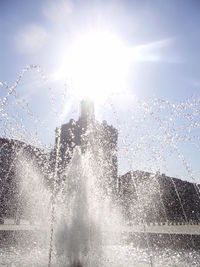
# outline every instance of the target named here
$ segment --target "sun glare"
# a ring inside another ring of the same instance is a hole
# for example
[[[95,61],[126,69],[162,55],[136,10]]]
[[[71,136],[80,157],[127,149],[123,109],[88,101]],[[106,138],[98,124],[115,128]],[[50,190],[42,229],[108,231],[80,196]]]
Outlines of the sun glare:
[[[100,33],[95,32],[85,35],[79,36],[68,50],[63,68],[62,69],[58,76],[64,76],[71,81],[74,93],[81,98],[89,97],[95,101],[99,101],[105,99],[110,95],[114,93],[118,93],[123,91],[125,87],[129,62],[129,58],[127,52],[127,47],[115,36],[109,33],[102,32]]]

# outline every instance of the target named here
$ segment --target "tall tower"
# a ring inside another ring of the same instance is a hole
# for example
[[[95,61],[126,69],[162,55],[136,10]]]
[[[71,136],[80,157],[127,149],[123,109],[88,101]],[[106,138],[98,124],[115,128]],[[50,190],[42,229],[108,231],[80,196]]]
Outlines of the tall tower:
[[[70,162],[72,158],[74,149],[76,146],[80,146],[83,153],[89,147],[94,151],[97,162],[100,158],[104,163],[105,168],[107,168],[107,172],[110,178],[110,183],[114,183],[115,179],[117,183],[117,171],[118,167],[117,160],[117,151],[118,131],[112,126],[108,125],[106,121],[103,121],[103,123],[99,123],[95,118],[94,103],[88,99],[81,101],[80,106],[80,115],[77,121],[71,119],[68,123],[61,125],[61,128],[56,128],[55,151],[59,146],[59,173],[61,177],[63,172]]]
[[[94,104],[91,100],[87,99],[86,100],[82,100],[80,106],[80,118],[81,120],[85,120],[89,122],[94,122],[95,120],[95,113]]]

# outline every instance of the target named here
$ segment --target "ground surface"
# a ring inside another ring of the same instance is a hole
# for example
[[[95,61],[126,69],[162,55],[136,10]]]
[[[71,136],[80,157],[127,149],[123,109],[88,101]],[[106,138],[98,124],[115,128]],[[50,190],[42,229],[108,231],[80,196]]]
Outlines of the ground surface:
[[[103,248],[102,256],[101,265],[96,265],[94,262],[97,255],[93,255],[93,260],[91,259],[87,262],[89,267],[93,266],[110,267],[144,267],[149,266],[149,255],[146,250],[138,249],[131,245],[125,246],[107,246]],[[17,266],[26,267],[42,267],[47,266],[48,260],[48,249],[33,247],[35,248],[15,248],[11,246],[9,247],[0,249],[0,266],[13,267]],[[155,250],[150,252],[152,257],[153,267],[196,267],[200,266],[200,257],[199,253],[195,251],[183,250],[177,251],[164,249],[166,250]],[[62,267],[67,266],[66,260],[63,256],[56,260],[55,254],[53,255],[52,266],[55,267]]]

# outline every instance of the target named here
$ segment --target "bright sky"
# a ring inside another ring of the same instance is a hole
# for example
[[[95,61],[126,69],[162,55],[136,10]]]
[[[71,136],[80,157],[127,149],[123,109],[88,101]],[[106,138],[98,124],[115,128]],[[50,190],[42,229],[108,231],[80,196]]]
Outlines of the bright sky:
[[[81,36],[86,36],[90,33],[102,33],[115,40],[111,45],[104,55],[108,59],[104,66],[104,58],[99,53],[98,57],[102,65],[98,66],[98,75],[93,70],[93,57],[87,60],[87,53],[85,60],[91,62],[88,69],[92,76],[89,84],[81,77],[78,87],[83,84],[93,93],[94,81],[99,80],[95,87],[105,92],[98,94],[98,100],[111,89],[106,88],[105,83],[111,87],[110,78],[123,88],[112,98],[118,119],[114,116],[108,105],[97,107],[97,119],[105,119],[119,128],[121,127],[119,145],[121,150],[125,148],[123,137],[128,144],[133,136],[156,135],[157,126],[150,119],[141,132],[137,132],[135,126],[138,120],[138,125],[142,125],[142,118],[136,116],[140,108],[136,109],[136,100],[149,102],[155,98],[164,99],[176,104],[189,98],[199,99],[200,77],[199,73],[200,67],[200,18],[199,14],[200,2],[193,0],[183,0],[127,1],[123,0],[103,1],[73,1],[67,0],[49,1],[1,0],[0,5],[1,14],[0,23],[1,40],[0,45],[0,81],[5,82],[12,85],[24,67],[30,64],[39,64],[49,80],[47,84],[41,81],[36,71],[27,72],[16,89],[20,106],[24,104],[24,110],[15,106],[14,97],[9,100],[10,127],[15,129],[21,118],[23,120],[25,131],[28,130],[38,137],[41,142],[48,145],[53,142],[53,129],[60,123],[67,122],[70,117],[77,117],[78,103],[78,97],[74,98],[71,93],[76,91],[74,85],[68,80],[67,87],[69,91],[65,96],[62,105],[60,100],[66,77],[60,73],[69,73],[74,58],[70,59],[69,54],[82,55],[85,50],[79,50],[72,53],[71,47],[80,43]],[[148,157],[147,144],[152,144],[151,140],[146,140],[144,146],[141,140],[134,138],[135,145],[131,144],[133,151],[139,145],[138,152],[135,157],[131,156],[130,144],[128,153],[134,169],[157,170],[192,180],[183,161],[182,155],[170,151],[171,147],[166,144],[166,150],[162,150],[162,160],[158,160],[157,150],[161,151],[163,140],[155,141],[155,147]],[[186,165],[190,164],[196,178],[200,183],[199,150],[184,141],[178,145],[186,160]],[[130,169],[130,164],[120,159],[120,171],[124,172]],[[30,114],[25,116],[26,104],[27,102],[35,115],[30,118]],[[121,57],[125,53],[129,60],[127,64],[128,69],[124,77],[125,64]],[[188,123],[179,118],[175,123],[177,128]],[[1,100],[6,94],[6,88],[1,88],[0,94]],[[199,136],[199,130],[195,128],[191,136]],[[170,107],[163,116],[170,118]],[[59,122],[55,115],[54,108],[58,110]],[[112,68],[112,76],[105,76]],[[104,73],[103,84],[99,73]],[[181,158],[183,164],[178,163],[177,157]],[[157,162],[152,160],[152,154],[157,158]],[[10,136],[17,137],[16,130]],[[52,97],[48,90],[49,85],[51,87]],[[113,65],[109,63],[110,58],[114,61]],[[42,122],[42,127],[40,128],[38,121]],[[107,42],[100,44],[107,47]],[[182,129],[181,131],[182,136],[186,134]],[[95,48],[92,54],[97,54]],[[199,145],[199,138],[195,144]],[[159,138],[164,133],[160,132]],[[77,70],[77,64],[73,69]],[[147,134],[154,127],[151,133]]]

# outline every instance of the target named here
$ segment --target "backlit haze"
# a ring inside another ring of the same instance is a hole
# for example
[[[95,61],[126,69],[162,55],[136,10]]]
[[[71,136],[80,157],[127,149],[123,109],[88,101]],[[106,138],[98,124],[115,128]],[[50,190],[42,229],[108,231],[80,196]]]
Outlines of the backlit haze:
[[[106,100],[111,94],[122,93],[126,86],[128,70],[132,59],[131,50],[122,43],[123,42],[111,33],[107,32],[103,32],[93,31],[94,32],[89,32],[82,35],[78,36],[66,52],[66,56],[64,56],[60,69],[54,75],[55,80],[64,79],[71,80],[72,87],[75,95],[79,98],[85,98],[89,97],[97,104]]]
[[[35,135],[41,142],[41,146],[45,145],[48,149],[54,144],[54,131],[57,126],[79,116],[79,103],[82,98],[90,97],[96,105],[96,117],[99,121],[104,119],[119,129],[119,172],[124,173],[132,168],[149,171],[160,171],[173,176],[191,180],[184,168],[178,161],[170,148],[162,147],[162,140],[155,141],[156,145],[149,155],[146,150],[148,144],[153,146],[153,141],[145,139],[145,146],[140,137],[149,135],[158,131],[155,123],[151,119],[144,128],[145,122],[142,117],[144,112],[137,107],[139,102],[144,108],[147,103],[153,103],[153,99],[165,99],[165,103],[177,104],[192,99],[196,101],[199,99],[200,78],[200,56],[199,49],[200,43],[199,32],[200,18],[199,14],[200,6],[199,1],[163,1],[159,0],[153,1],[60,1],[13,1],[9,0],[0,2],[1,15],[0,20],[1,41],[0,46],[0,80],[10,85],[14,83],[24,67],[30,64],[35,64],[40,66],[43,72],[42,76],[35,70],[26,72],[16,88],[18,105],[14,101],[14,95],[9,100],[9,104],[7,108],[8,115],[13,124],[7,131],[1,130],[1,136],[6,136],[22,120],[26,131],[20,138],[32,143]],[[200,182],[199,156],[199,149],[188,143],[184,142],[179,144],[179,149],[192,170],[197,181]],[[168,107],[160,120],[170,118],[172,108]],[[138,141],[138,152],[130,150],[131,144]],[[6,94],[6,88],[2,87],[0,93],[1,100]],[[181,118],[177,123],[177,128],[185,127]],[[154,159],[158,158],[157,149],[162,155],[162,159],[155,163]],[[137,161],[133,162],[130,153],[136,153]],[[25,111],[27,104],[31,112],[28,116]],[[125,147],[129,147],[129,154],[125,156]],[[199,136],[199,127],[193,134]],[[141,126],[141,132],[137,131]]]

